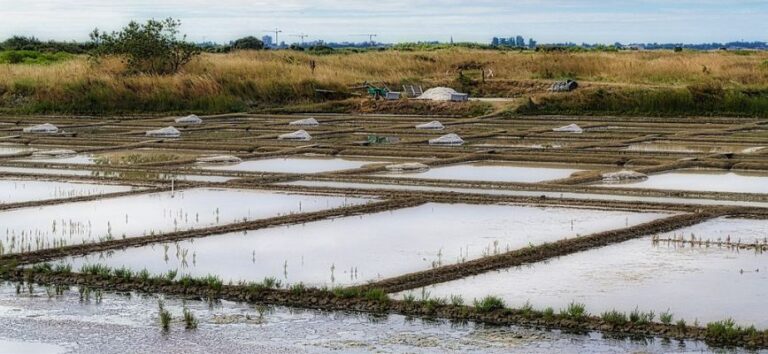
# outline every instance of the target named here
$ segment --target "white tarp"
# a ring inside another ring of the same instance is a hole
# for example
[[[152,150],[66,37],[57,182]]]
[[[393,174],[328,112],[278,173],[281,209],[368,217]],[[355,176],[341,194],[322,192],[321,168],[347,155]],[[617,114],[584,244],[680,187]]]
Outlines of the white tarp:
[[[445,128],[443,124],[441,122],[437,121],[430,121],[432,122],[416,125],[416,129],[435,130],[441,130]]]
[[[290,122],[288,126],[300,126],[311,127],[315,127],[320,125],[318,121],[313,117],[303,119]]]
[[[44,123],[44,124],[37,125],[29,127],[23,129],[23,132],[28,133],[57,133],[59,129],[59,128],[52,124],[48,123]]]
[[[571,124],[569,125],[553,129],[554,132],[558,132],[577,133],[583,133],[583,129],[579,126],[576,124]]]
[[[387,171],[394,172],[424,172],[429,170],[429,166],[421,163],[411,162],[413,163],[406,163],[389,165],[385,167]]]
[[[192,114],[185,117],[181,117],[176,119],[175,120],[176,123],[189,124],[202,124],[203,120],[199,117],[196,115]]]
[[[451,133],[434,139],[430,139],[429,142],[430,145],[463,145],[464,141],[461,137],[456,134]]]
[[[148,131],[146,132],[146,136],[155,137],[164,137],[173,138],[180,137],[181,133],[179,130],[171,126],[160,129]]]
[[[279,141],[280,140],[293,140],[308,141],[312,139],[311,135],[304,130],[298,130],[298,131],[291,133],[283,134],[278,136]]]
[[[217,164],[222,164],[239,163],[243,161],[240,158],[232,155],[215,155],[213,156],[205,156],[197,158],[196,160],[198,163]]]

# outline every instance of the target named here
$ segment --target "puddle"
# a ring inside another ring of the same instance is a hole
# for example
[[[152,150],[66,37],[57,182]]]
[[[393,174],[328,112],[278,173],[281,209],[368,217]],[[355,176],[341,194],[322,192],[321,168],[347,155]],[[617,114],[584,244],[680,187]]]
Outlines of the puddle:
[[[209,304],[198,301],[184,301],[171,297],[164,298],[164,306],[172,314],[170,333],[164,334],[159,327],[157,297],[152,295],[104,293],[101,301],[80,299],[78,290],[74,287],[57,296],[49,297],[45,288],[39,286],[33,287],[33,294],[16,294],[14,285],[1,285],[0,290],[0,338],[13,338],[8,341],[0,341],[0,351],[6,350],[8,342],[45,343],[54,347],[37,347],[36,352],[66,348],[65,352],[114,354],[127,352],[140,353],[174,352],[179,353],[248,352],[301,353],[377,352],[382,353],[554,353],[620,353],[633,352],[656,353],[708,351],[708,347],[701,342],[652,340],[636,341],[608,338],[598,333],[572,334],[519,327],[500,327],[469,323],[461,324],[443,321],[413,319],[398,315],[376,316],[346,312],[329,312],[244,304],[222,301]],[[184,306],[198,318],[199,326],[195,331],[185,331],[181,319]]]
[[[29,342],[13,340],[6,340],[0,339],[0,351],[5,353],[24,354],[35,354],[46,353],[48,354],[65,353],[69,351],[67,348],[60,346],[50,344]]]
[[[365,199],[328,196],[319,196],[248,190],[214,189],[197,189],[139,195],[77,203],[11,210],[0,213],[0,221],[4,234],[0,238],[5,253],[11,253],[84,243],[209,227],[247,220],[253,220],[298,213],[316,211],[338,207],[366,203]]]
[[[560,199],[564,198],[573,199],[601,200],[610,201],[632,201],[658,203],[681,204],[708,205],[743,206],[768,208],[768,202],[756,202],[690,198],[672,198],[617,195],[584,193],[542,191],[520,191],[497,189],[463,188],[430,186],[422,186],[387,184],[380,184],[322,181],[296,181],[292,182],[277,183],[277,185],[302,186],[306,187],[327,188],[372,190],[374,189],[393,190],[450,192],[472,194],[538,197],[544,196],[547,198]]]
[[[157,244],[76,258],[71,262],[76,270],[83,264],[103,263],[115,269],[124,266],[140,271],[145,268],[155,275],[174,270],[196,276],[215,274],[227,281],[260,281],[267,277],[275,277],[285,284],[302,282],[312,286],[358,284],[501,253],[534,245],[643,223],[665,216],[664,214],[622,212],[599,210],[531,207],[498,205],[426,204],[421,206],[367,215],[320,221],[306,224],[214,236],[169,244]]]
[[[657,315],[669,309],[676,319],[683,318],[690,324],[698,319],[702,325],[731,317],[739,324],[768,328],[768,317],[765,312],[765,299],[768,295],[768,254],[757,254],[753,251],[738,251],[716,247],[685,247],[669,245],[664,242],[654,245],[650,236],[618,244],[579,253],[524,267],[518,267],[441,284],[425,289],[433,296],[443,297],[458,293],[469,301],[489,295],[501,296],[509,306],[519,307],[529,300],[537,309],[552,307],[556,310],[564,308],[572,301],[585,304],[589,312],[597,314],[614,309],[628,313],[637,307],[643,311],[653,310]],[[768,220],[717,219],[661,236],[665,237],[695,233],[696,237],[715,238],[730,234],[733,239],[740,238],[744,241],[768,236]]]
[[[319,173],[355,169],[362,167],[369,164],[382,163],[381,161],[371,161],[355,160],[340,158],[320,158],[292,157],[290,158],[278,158],[259,160],[253,160],[231,165],[219,166],[214,165],[201,167],[202,169],[223,171],[246,172],[290,173],[300,173],[304,174],[313,173]]]
[[[698,170],[696,171],[687,171],[673,172],[654,175],[650,175],[648,179],[637,183],[621,184],[607,184],[599,186],[606,187],[639,188],[649,189],[672,190],[719,192],[742,193],[753,193],[764,194],[768,193],[768,175],[755,173],[736,172],[708,171]]]
[[[0,204],[15,203],[33,201],[57,199],[69,198],[129,191],[134,187],[127,186],[100,184],[48,181],[24,180],[7,179],[5,180],[0,180]]]
[[[377,176],[387,177],[425,179],[444,180],[478,181],[501,182],[534,183],[571,177],[572,173],[583,171],[578,169],[563,168],[539,166],[532,166],[490,163],[472,163],[452,166],[441,167],[437,167],[421,173],[383,174]]]

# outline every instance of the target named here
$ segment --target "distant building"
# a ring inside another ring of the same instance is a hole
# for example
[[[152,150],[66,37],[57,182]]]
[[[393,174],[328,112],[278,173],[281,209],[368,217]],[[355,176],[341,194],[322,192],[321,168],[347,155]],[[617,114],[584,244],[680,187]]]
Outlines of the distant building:
[[[265,47],[273,47],[274,45],[272,36],[266,35],[262,37],[262,42],[264,43]]]

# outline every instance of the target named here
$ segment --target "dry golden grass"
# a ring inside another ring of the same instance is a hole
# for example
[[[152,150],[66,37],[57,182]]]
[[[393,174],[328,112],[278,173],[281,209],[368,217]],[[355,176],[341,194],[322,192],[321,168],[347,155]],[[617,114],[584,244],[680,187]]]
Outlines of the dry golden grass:
[[[464,49],[451,49],[429,52],[409,52],[389,51],[315,56],[300,52],[284,51],[237,52],[228,54],[204,54],[187,66],[184,72],[170,76],[126,76],[121,63],[115,59],[93,64],[85,57],[45,66],[15,65],[0,65],[0,98],[0,104],[8,106],[9,97],[26,97],[44,105],[36,110],[68,110],[61,105],[91,105],[92,110],[129,110],[134,106],[147,110],[208,109],[223,110],[243,102],[251,104],[278,104],[312,99],[315,88],[342,90],[365,82],[384,83],[396,87],[405,82],[421,83],[425,86],[442,85],[457,86],[457,66],[468,63],[478,63],[494,72],[492,80],[497,83],[532,80],[550,80],[568,77],[608,85],[678,87],[704,82],[717,82],[726,87],[763,87],[768,85],[768,53],[693,52],[549,53],[488,51]],[[312,59],[318,63],[313,75],[308,64]]]

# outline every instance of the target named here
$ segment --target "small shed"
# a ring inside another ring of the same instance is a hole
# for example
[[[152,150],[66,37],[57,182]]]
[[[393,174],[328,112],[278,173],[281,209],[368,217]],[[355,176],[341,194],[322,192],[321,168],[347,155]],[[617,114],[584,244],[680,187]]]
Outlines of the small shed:
[[[279,135],[278,138],[280,140],[287,140],[304,141],[308,141],[312,139],[311,135],[304,130],[299,130],[295,132]]]
[[[310,127],[316,127],[320,125],[320,124],[314,117],[310,117],[310,118],[303,119],[290,122],[288,126]]]
[[[438,138],[430,139],[429,142],[430,145],[436,145],[455,146],[459,146],[464,144],[464,140],[456,134],[451,133],[451,134],[444,135]]]
[[[583,129],[579,126],[576,124],[571,124],[569,125],[553,129],[554,132],[577,133],[583,133]]]
[[[44,124],[37,125],[25,128],[23,130],[24,133],[31,133],[52,134],[59,132],[59,128],[52,124],[48,123],[44,123]]]
[[[205,156],[197,158],[196,162],[200,163],[209,164],[233,164],[242,162],[241,158],[231,155],[215,155],[211,156]]]
[[[430,121],[432,122],[416,125],[416,129],[431,130],[442,130],[445,128],[443,124],[441,122],[437,121]]]
[[[176,123],[185,124],[201,124],[204,122],[203,121],[199,116],[192,114],[185,117],[181,117],[176,119],[175,120]]]
[[[179,130],[174,127],[171,126],[155,130],[151,130],[146,132],[146,136],[152,137],[169,138],[176,138],[180,137],[181,133]]]

